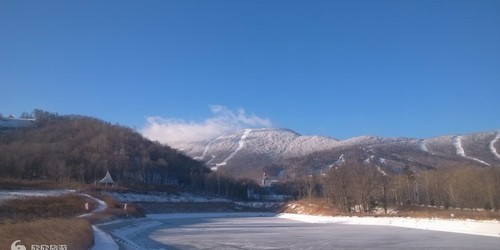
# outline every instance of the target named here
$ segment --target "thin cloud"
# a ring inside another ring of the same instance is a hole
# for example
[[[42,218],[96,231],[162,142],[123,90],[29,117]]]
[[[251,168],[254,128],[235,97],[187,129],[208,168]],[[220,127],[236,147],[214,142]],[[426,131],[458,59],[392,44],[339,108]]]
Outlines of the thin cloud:
[[[218,105],[211,106],[212,117],[208,118],[201,122],[187,121],[180,119],[167,119],[157,116],[147,118],[145,126],[141,131],[144,136],[152,140],[158,141],[162,143],[172,144],[187,142],[200,141],[210,139],[246,128],[267,127],[272,127],[271,120],[259,117],[254,114],[250,115],[246,113],[244,109],[231,110],[224,106]]]

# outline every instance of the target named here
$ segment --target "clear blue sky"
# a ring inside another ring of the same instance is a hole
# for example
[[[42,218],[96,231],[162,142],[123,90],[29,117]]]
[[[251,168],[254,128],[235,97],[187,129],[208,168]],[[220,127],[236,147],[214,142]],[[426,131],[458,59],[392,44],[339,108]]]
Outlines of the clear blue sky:
[[[360,135],[401,136],[423,138],[446,134],[500,129],[500,1],[470,0],[396,1],[232,1],[123,1],[40,1],[0,0],[0,112],[18,114],[38,108],[63,114],[82,114],[140,129],[145,125],[147,117],[154,116],[197,123],[212,117],[210,105],[222,105],[231,110],[242,108],[249,114],[270,120],[275,127],[286,127],[306,135],[319,134],[343,139]]]

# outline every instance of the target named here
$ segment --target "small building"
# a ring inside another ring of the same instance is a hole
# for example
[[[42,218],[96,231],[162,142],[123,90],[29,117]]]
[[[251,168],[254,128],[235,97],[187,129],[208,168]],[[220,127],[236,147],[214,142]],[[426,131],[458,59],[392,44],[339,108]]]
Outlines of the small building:
[[[6,117],[0,116],[0,129],[10,129],[27,128],[36,126],[36,119],[32,118],[15,118],[11,113],[10,115]]]
[[[107,171],[107,172],[104,178],[99,181],[99,184],[104,184],[106,186],[107,184],[114,185],[115,183],[110,174],[108,170]]]
[[[266,187],[270,187],[272,182],[272,180],[268,177],[266,173],[264,173],[261,181],[261,186]]]

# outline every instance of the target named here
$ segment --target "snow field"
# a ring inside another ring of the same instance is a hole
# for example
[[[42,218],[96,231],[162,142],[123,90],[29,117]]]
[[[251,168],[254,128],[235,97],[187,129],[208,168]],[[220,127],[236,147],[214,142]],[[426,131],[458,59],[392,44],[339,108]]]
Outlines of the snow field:
[[[433,219],[406,218],[392,217],[333,217],[295,214],[284,213],[276,216],[279,218],[287,219],[310,223],[332,223],[354,225],[365,225],[388,226],[404,227],[409,228],[457,233],[469,234],[496,237],[500,237],[500,221],[485,221],[463,220],[447,220],[431,218]]]

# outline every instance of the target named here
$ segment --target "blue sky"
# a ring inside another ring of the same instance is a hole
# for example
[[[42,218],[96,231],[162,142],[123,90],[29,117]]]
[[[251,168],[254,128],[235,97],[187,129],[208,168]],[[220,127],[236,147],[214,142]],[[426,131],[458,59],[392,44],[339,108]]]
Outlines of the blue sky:
[[[0,112],[17,114],[37,108],[64,114],[83,114],[142,130],[152,124],[200,127],[209,124],[231,123],[225,129],[262,126],[285,127],[307,135],[324,135],[342,139],[361,135],[400,136],[425,138],[444,134],[463,133],[500,129],[500,1],[290,1],[188,1],[40,1],[0,0]]]

